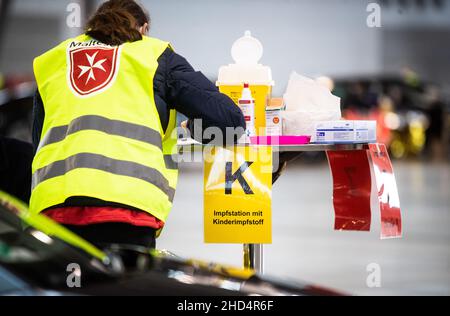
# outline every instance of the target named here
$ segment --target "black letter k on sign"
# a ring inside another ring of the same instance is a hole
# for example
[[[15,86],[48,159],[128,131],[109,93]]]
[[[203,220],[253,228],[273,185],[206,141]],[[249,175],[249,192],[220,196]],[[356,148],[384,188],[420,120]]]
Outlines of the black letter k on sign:
[[[243,189],[246,195],[247,194],[254,194],[254,193],[247,182],[243,176],[243,173],[254,163],[252,162],[245,161],[240,167],[233,175],[232,172],[232,167],[233,163],[232,162],[228,162],[226,163],[225,172],[225,194],[227,195],[232,194],[232,187],[233,183],[237,180]]]

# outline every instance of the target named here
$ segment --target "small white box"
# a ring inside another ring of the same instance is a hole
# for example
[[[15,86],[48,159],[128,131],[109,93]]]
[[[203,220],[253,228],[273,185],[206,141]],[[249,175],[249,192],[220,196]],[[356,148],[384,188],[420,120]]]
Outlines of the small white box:
[[[355,120],[354,122],[355,136],[355,141],[370,142],[376,142],[376,121],[371,121]]]
[[[339,121],[331,121],[315,122],[315,133],[313,136],[313,142],[318,143],[355,143],[376,142],[376,121],[350,121],[343,120]]]
[[[282,98],[274,98],[269,100],[269,104],[266,108],[266,136],[281,136],[283,133],[283,120],[281,114],[285,107],[284,103]]]

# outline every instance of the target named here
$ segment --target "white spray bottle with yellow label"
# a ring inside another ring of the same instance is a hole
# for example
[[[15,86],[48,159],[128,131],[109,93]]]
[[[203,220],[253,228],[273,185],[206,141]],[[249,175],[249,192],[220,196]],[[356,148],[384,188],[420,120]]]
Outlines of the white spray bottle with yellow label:
[[[250,88],[248,83],[245,83],[242,92],[242,97],[238,100],[238,104],[242,111],[245,118],[246,126],[246,136],[248,137],[256,135],[255,126],[255,101],[252,96]]]

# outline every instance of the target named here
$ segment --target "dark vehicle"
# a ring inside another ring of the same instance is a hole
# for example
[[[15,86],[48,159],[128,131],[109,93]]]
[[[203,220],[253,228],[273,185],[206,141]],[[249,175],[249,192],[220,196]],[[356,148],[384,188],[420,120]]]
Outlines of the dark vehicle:
[[[449,104],[438,85],[428,82],[421,82],[413,72],[407,72],[403,77],[399,76],[342,79],[336,80],[335,87],[333,93],[341,97],[343,114],[346,119],[365,119],[377,121],[377,137],[379,142],[386,144],[395,158],[416,157],[425,154],[430,155],[432,142],[437,142],[438,147],[445,147],[446,140],[443,136],[448,132],[445,126],[445,121],[450,111]]]
[[[266,295],[270,296],[283,295],[338,295],[338,293],[318,287],[296,283],[287,283],[255,274],[252,270],[246,270],[192,260],[185,260],[163,251],[153,251],[143,248],[111,245],[106,249],[100,250],[66,229],[44,216],[31,214],[25,205],[16,199],[0,191],[0,295],[158,295],[191,296]]]
[[[15,77],[7,77],[3,86],[2,86],[0,77],[0,135],[25,141],[31,141],[31,125],[33,100],[34,94],[36,90],[36,86],[33,80],[26,76],[17,76]]]

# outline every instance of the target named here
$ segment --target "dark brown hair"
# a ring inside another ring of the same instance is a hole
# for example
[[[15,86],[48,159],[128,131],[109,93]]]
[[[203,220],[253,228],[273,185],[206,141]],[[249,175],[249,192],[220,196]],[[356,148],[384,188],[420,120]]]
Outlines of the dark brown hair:
[[[100,7],[94,15],[88,22],[86,26],[86,34],[99,41],[106,44],[115,46],[120,45],[126,42],[134,42],[142,39],[142,36],[138,29],[146,23],[150,24],[150,19],[148,15],[140,5],[133,0],[109,0],[101,5]]]

